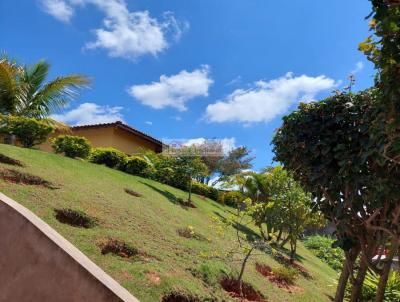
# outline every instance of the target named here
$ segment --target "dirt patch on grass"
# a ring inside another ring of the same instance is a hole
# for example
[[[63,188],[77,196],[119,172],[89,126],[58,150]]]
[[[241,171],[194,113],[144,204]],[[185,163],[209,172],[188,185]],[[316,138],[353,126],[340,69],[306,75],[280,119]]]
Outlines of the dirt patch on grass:
[[[197,297],[188,295],[188,294],[175,291],[174,291],[167,294],[162,297],[161,302],[201,302],[201,300]]]
[[[100,249],[102,254],[105,255],[111,253],[118,256],[122,258],[140,260],[145,262],[149,262],[155,260],[162,261],[156,257],[150,255],[134,247],[133,247],[121,240],[113,238],[109,238],[108,240],[104,242],[99,244]]]
[[[141,194],[134,191],[130,189],[126,188],[124,189],[126,193],[135,197],[139,197],[143,196]]]
[[[107,242],[101,245],[101,253],[104,255],[111,253],[115,255],[119,256],[123,258],[130,258],[136,256],[140,254],[138,249],[135,248],[130,246],[124,242],[116,239],[109,239]]]
[[[55,209],[55,216],[58,221],[62,223],[70,225],[75,227],[90,228],[91,228],[97,225],[97,222],[95,218],[90,217],[83,212],[70,209]]]
[[[183,206],[191,208],[197,208],[195,204],[192,202],[185,202],[184,201]]]
[[[267,278],[270,282],[275,284],[276,285],[280,288],[287,290],[290,293],[302,292],[304,290],[303,289],[299,287],[292,284],[287,283],[287,281],[275,275],[272,269],[272,268],[267,265],[258,263],[256,263],[256,270],[262,275]]]
[[[149,272],[147,273],[146,274],[146,278],[153,284],[157,285],[161,283],[161,279],[159,275],[155,272]]]
[[[12,158],[0,153],[0,163],[2,163],[15,166],[24,167],[25,165],[20,161]]]
[[[300,264],[296,262],[291,262],[289,258],[279,253],[278,253],[273,256],[275,260],[284,265],[289,266],[295,269],[304,277],[308,279],[313,279],[312,275],[309,272],[305,267]]]
[[[240,296],[240,285],[238,281],[238,280],[232,278],[224,277],[220,282],[221,287],[226,291],[233,297],[241,299],[246,299],[243,301],[247,301],[266,302],[264,298],[261,293],[254,289],[250,284],[243,282],[242,288],[243,292],[243,296]]]
[[[20,172],[16,170],[8,169],[1,169],[0,172],[0,178],[8,182],[10,182],[18,184],[33,185],[42,186],[51,189],[58,189],[58,187],[52,183],[43,179],[40,177],[26,173]]]

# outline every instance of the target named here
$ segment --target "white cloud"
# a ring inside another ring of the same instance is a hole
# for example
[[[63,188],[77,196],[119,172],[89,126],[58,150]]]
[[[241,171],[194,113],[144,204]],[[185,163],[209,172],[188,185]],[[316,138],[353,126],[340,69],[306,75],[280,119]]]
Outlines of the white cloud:
[[[207,97],[209,88],[213,82],[209,75],[209,67],[205,65],[191,72],[184,70],[175,75],[168,76],[164,75],[160,76],[160,81],[151,83],[152,84],[134,85],[127,90],[129,94],[143,104],[156,109],[161,109],[167,107],[172,107],[182,111],[186,111],[186,102],[196,97],[202,96]]]
[[[182,117],[180,116],[172,116],[171,118],[177,121],[182,121]]]
[[[149,125],[153,125],[153,122],[150,121],[146,121],[145,124]]]
[[[41,3],[43,10],[47,13],[51,15],[55,18],[63,22],[69,22],[72,17],[74,13],[74,11],[73,7],[63,0],[42,0]]]
[[[165,12],[160,19],[152,18],[148,11],[129,11],[127,3],[123,0],[41,0],[45,7],[62,7],[67,8],[70,13],[67,20],[71,18],[74,12],[74,8],[88,4],[93,5],[99,9],[105,16],[102,27],[93,30],[96,40],[86,43],[85,47],[88,49],[94,49],[99,48],[106,49],[111,57],[120,57],[133,60],[143,55],[148,54],[156,55],[168,48],[170,44],[169,39],[179,40],[183,32],[187,30],[189,26],[187,22],[182,22],[177,20],[172,12]],[[61,15],[57,15],[55,10],[44,9],[46,12],[59,19]]]
[[[118,106],[115,107],[103,106],[93,103],[83,103],[76,108],[61,114],[55,114],[51,117],[59,121],[67,123],[73,125],[84,125],[89,124],[108,123],[118,121],[123,121],[123,117],[121,113],[123,108]]]
[[[225,154],[230,153],[228,152],[235,148],[236,148],[236,139],[233,137],[230,138],[214,139],[211,140],[214,141],[221,143],[223,152]],[[183,145],[188,146],[193,146],[200,145],[204,144],[207,140],[206,138],[200,137],[198,138],[194,138],[186,140]]]
[[[220,123],[227,122],[240,122],[248,125],[254,122],[267,122],[284,113],[294,104],[300,101],[312,101],[318,93],[331,89],[338,84],[334,80],[322,75],[317,77],[312,77],[305,75],[295,77],[292,73],[288,73],[284,76],[267,82],[263,80],[257,81],[251,89],[236,89],[223,100],[217,101],[216,103],[208,105],[206,111],[206,119],[211,122],[216,122]]]
[[[226,86],[236,85],[242,82],[242,77],[240,76],[238,76],[236,77],[227,83]]]
[[[355,68],[350,72],[353,76],[354,75],[358,73],[363,70],[364,66],[364,63],[362,61],[358,61],[360,62],[357,62]]]

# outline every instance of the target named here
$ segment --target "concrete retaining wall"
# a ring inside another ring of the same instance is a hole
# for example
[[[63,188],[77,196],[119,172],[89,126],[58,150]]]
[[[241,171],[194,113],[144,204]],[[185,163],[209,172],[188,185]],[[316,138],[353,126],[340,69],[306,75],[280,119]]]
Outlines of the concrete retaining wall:
[[[0,192],[0,301],[14,302],[84,302],[112,302],[116,301],[139,302],[132,295],[48,225],[27,209]]]

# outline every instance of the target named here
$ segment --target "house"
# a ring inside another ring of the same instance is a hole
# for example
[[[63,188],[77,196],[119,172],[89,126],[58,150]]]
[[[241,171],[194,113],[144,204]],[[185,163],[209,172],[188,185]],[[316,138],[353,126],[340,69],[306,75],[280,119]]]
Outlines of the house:
[[[97,124],[89,125],[84,125],[71,127],[71,132],[69,135],[79,136],[87,138],[91,143],[93,147],[113,147],[129,155],[132,155],[140,152],[144,150],[150,150],[158,153],[162,152],[163,144],[161,141],[148,135],[125,124],[120,121],[110,123]],[[52,152],[51,142],[49,141],[36,147],[41,150],[51,152]],[[60,133],[55,133],[50,137],[53,138],[61,134]]]

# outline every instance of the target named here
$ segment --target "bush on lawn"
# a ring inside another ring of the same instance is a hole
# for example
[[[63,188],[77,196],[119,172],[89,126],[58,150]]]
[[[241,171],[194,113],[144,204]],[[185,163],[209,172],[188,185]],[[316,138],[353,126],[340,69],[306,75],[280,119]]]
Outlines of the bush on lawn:
[[[148,176],[150,165],[146,160],[138,156],[131,156],[133,157],[128,157],[125,163],[122,168],[123,171],[130,174],[135,175],[146,177]]]
[[[8,116],[0,115],[0,134],[8,136],[14,135],[21,143],[25,147],[29,148],[35,145],[40,144],[46,141],[50,133],[54,132],[54,128],[44,121],[31,118],[16,116]]]
[[[77,136],[65,135],[61,135],[56,138],[53,141],[52,147],[56,153],[64,153],[66,157],[76,158],[76,157],[85,159],[89,156],[91,149],[91,144],[86,138]]]
[[[213,187],[209,186],[205,184],[194,181],[192,183],[192,192],[197,194],[202,195],[209,198],[214,200],[217,201],[219,191]]]
[[[237,206],[239,202],[243,201],[245,198],[243,194],[241,192],[237,191],[230,191],[228,192],[219,192],[218,197],[218,202],[230,206],[235,207]]]
[[[304,241],[304,245],[309,249],[319,258],[330,266],[334,269],[339,271],[342,267],[342,263],[344,258],[344,253],[342,249],[338,248],[333,248],[332,245],[335,240],[329,237],[317,235],[307,237]]]
[[[92,150],[90,157],[90,161],[94,163],[107,165],[107,167],[114,168],[118,168],[118,169],[124,166],[126,162],[127,158],[127,156],[122,152],[114,148],[108,147],[110,148],[96,148]]]

